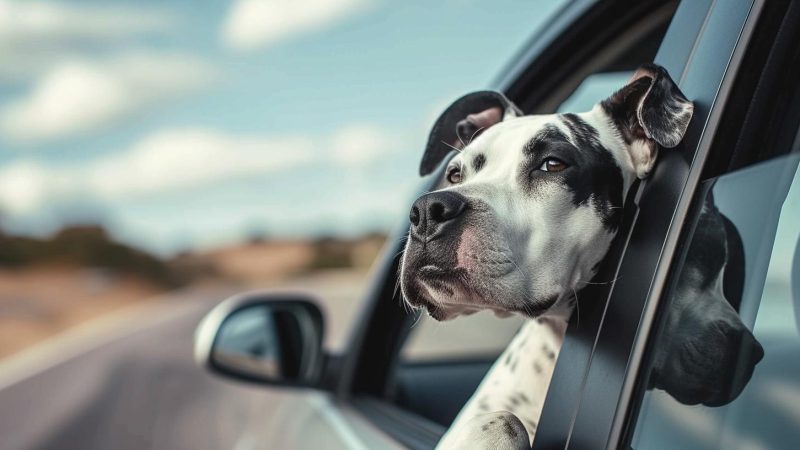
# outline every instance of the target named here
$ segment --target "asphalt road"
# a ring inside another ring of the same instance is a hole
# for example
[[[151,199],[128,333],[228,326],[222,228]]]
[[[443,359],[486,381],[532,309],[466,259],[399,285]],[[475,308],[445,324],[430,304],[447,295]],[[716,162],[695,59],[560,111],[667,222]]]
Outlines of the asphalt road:
[[[291,394],[223,380],[197,368],[192,359],[192,336],[197,323],[208,310],[231,292],[216,290],[184,292],[91,325],[92,330],[74,332],[51,345],[40,346],[24,361],[0,364],[0,449],[82,449],[243,449],[250,446],[241,442],[244,430],[255,422],[268,423],[270,413]]]

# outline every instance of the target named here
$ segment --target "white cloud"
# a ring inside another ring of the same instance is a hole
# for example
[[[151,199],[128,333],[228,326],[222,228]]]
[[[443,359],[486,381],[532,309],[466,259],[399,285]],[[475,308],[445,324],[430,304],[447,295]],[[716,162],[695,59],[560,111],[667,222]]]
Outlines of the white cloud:
[[[235,136],[202,129],[185,129],[159,132],[146,138],[127,152],[102,159],[91,164],[88,176],[88,182],[93,192],[103,197],[110,198],[147,193],[155,193],[191,187],[237,177],[269,173],[308,162],[312,156],[313,144],[309,138],[291,136],[283,137]]]
[[[167,10],[137,6],[133,8],[117,4],[100,4],[84,5],[76,3],[18,0],[0,0],[0,82],[22,83],[40,75],[54,66],[66,60],[74,59],[74,55],[81,44],[90,44],[96,48],[111,45],[118,47],[122,41],[143,37],[166,35],[176,32],[180,25]]]
[[[285,39],[301,34],[325,28],[329,25],[363,10],[367,4],[365,0],[236,0],[228,13],[221,30],[221,38],[226,45],[236,50],[252,50],[265,47]]]
[[[158,195],[177,190],[190,189],[240,177],[265,175],[322,161],[342,166],[358,168],[388,152],[393,142],[390,134],[374,126],[357,124],[343,128],[329,136],[317,139],[296,135],[277,136],[263,135],[245,136],[198,128],[160,131],[148,136],[124,151],[99,158],[79,166],[46,166],[33,160],[23,158],[0,168],[0,212],[14,216],[25,216],[59,203],[78,198],[92,199],[112,203],[139,196]]]
[[[0,44],[29,45],[54,44],[72,40],[88,40],[125,38],[130,36],[157,31],[167,31],[175,25],[170,17],[159,11],[127,8],[116,5],[85,5],[23,0],[0,0]]]
[[[43,203],[52,191],[57,191],[61,183],[57,174],[37,163],[23,160],[11,163],[0,170],[0,211],[6,214],[25,214]]]
[[[331,155],[334,161],[344,166],[357,167],[365,164],[385,155],[397,147],[391,146],[393,139],[386,131],[371,125],[359,124],[346,127],[336,132],[331,138]]]
[[[135,112],[151,107],[154,103],[170,99],[206,85],[216,77],[216,70],[209,64],[199,59],[183,55],[130,53],[102,62],[79,60],[66,61],[53,68],[37,81],[29,94],[5,107],[0,113],[0,130],[9,137],[21,141],[42,141],[70,135],[102,126]]]

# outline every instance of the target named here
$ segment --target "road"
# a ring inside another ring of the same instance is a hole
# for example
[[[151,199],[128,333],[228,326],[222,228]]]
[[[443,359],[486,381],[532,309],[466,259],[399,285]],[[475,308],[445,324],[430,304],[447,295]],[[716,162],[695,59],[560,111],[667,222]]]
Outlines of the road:
[[[236,292],[230,288],[203,288],[174,293],[88,325],[0,363],[0,450],[31,449],[87,450],[94,449],[244,449],[252,446],[242,440],[246,428],[271,423],[270,416],[280,410],[280,405],[295,394],[224,380],[197,368],[192,359],[193,332],[201,317],[221,300]],[[315,279],[301,285],[314,291],[327,291],[325,310],[333,310],[328,347],[340,347],[350,312],[356,310],[360,284],[338,279]]]

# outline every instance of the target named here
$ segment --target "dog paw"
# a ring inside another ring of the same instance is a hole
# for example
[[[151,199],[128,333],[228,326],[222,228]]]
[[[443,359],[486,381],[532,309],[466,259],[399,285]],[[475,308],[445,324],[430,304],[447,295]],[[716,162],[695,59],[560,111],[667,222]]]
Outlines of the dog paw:
[[[522,422],[513,413],[503,411],[478,415],[457,429],[448,434],[437,447],[437,450],[453,450],[457,449],[468,450],[490,449],[505,450],[530,450],[529,436]]]

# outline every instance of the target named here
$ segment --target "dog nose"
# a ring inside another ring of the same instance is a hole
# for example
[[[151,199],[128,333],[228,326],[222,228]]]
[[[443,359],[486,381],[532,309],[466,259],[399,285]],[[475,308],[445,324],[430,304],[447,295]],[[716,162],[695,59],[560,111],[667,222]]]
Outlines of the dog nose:
[[[452,221],[462,214],[467,205],[467,201],[465,197],[457,193],[449,191],[435,192],[426,194],[418,198],[413,205],[409,216],[412,226],[412,231],[416,234],[421,237],[433,238],[446,228],[445,225]]]

